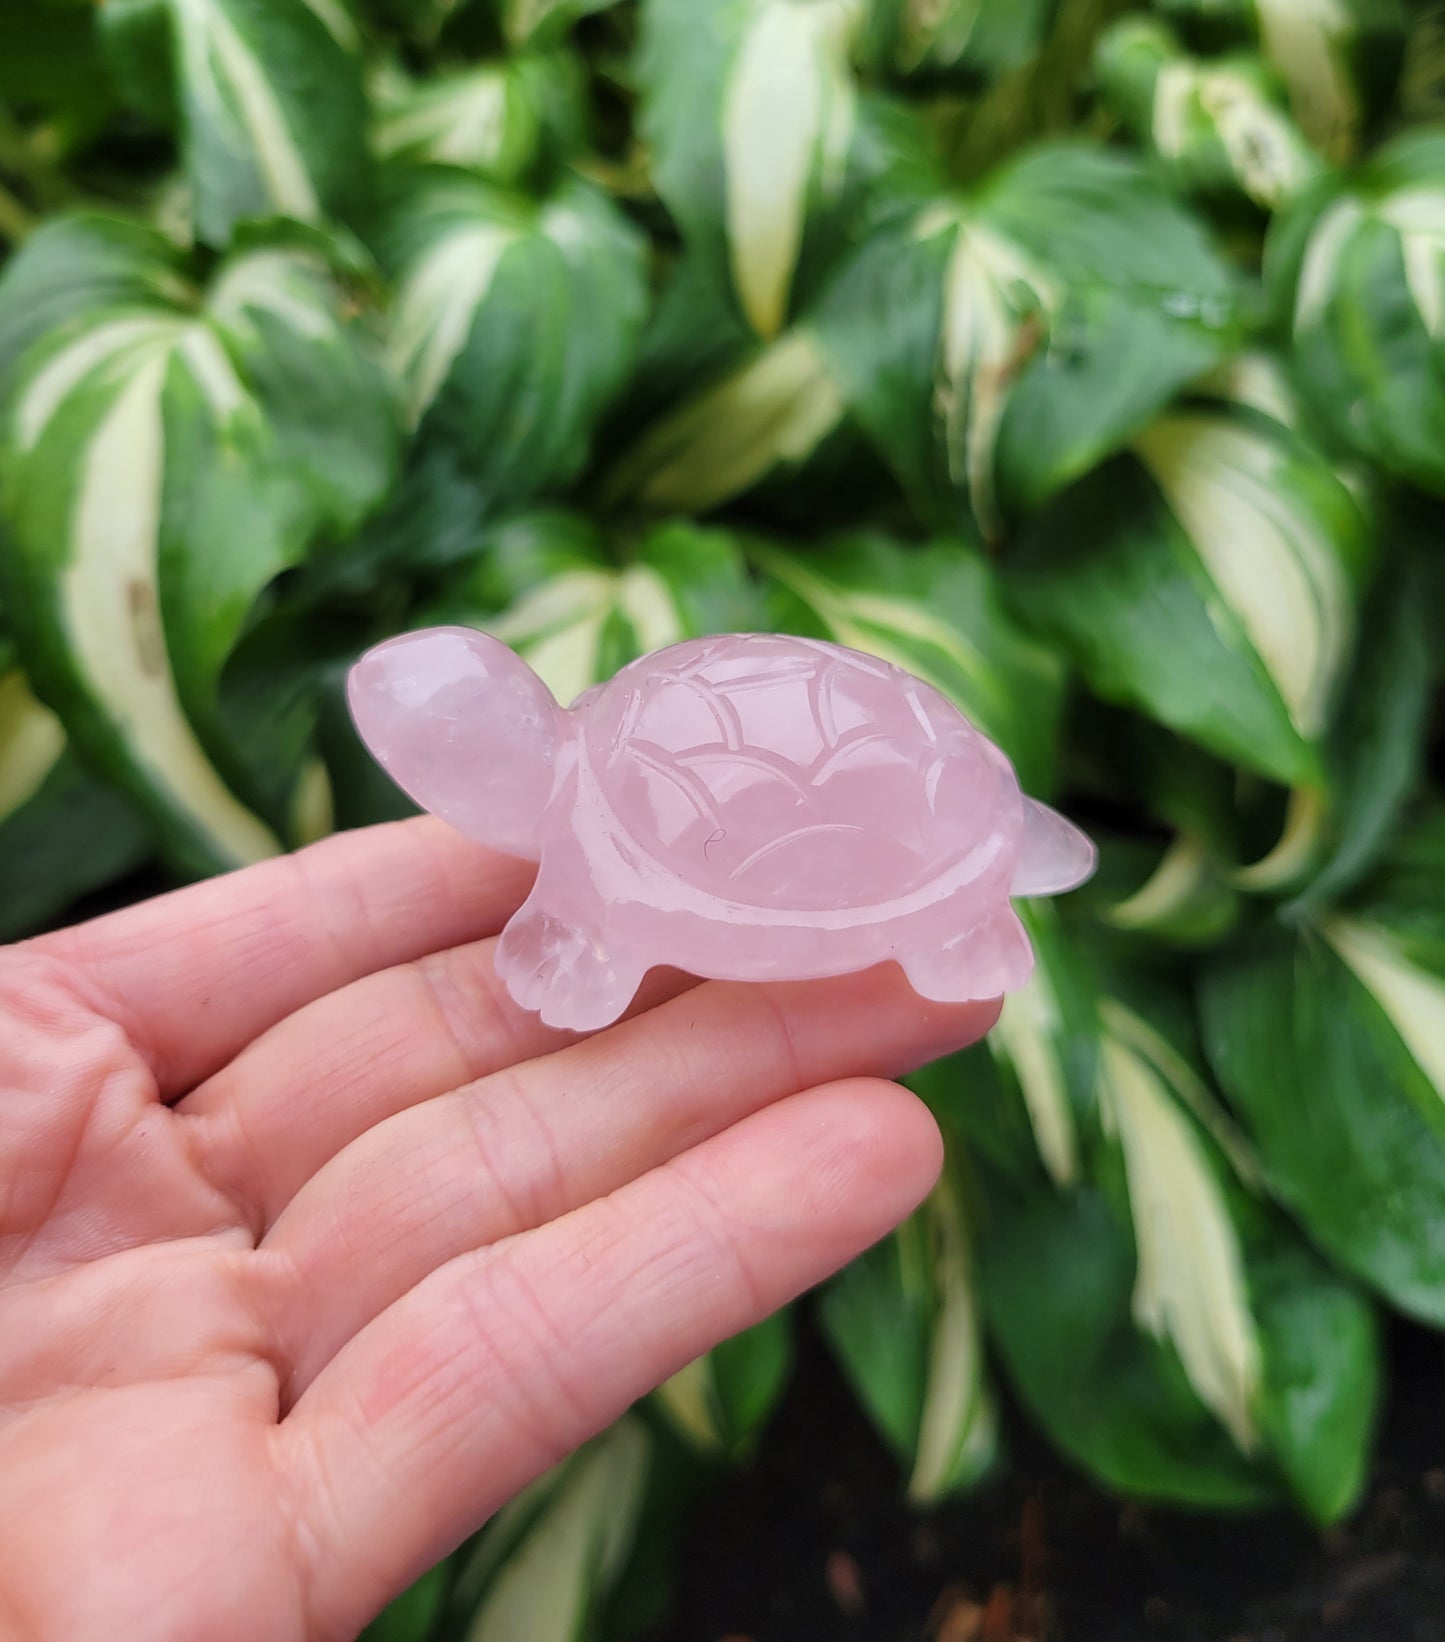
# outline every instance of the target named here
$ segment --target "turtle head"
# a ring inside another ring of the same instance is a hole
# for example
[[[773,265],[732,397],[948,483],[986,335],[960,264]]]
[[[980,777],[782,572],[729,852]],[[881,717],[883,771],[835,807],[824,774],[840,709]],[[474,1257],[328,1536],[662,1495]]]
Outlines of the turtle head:
[[[1026,797],[1023,802],[1024,818],[1020,854],[1010,892],[1012,896],[1024,898],[1057,894],[1076,888],[1092,877],[1097,861],[1097,848],[1082,831],[1050,807]]]
[[[548,688],[522,659],[498,640],[468,628],[442,627],[402,635],[373,648],[350,670],[348,693],[352,715],[361,737],[387,773],[410,798],[466,835],[510,854],[536,860],[541,819],[552,789],[563,714]]]

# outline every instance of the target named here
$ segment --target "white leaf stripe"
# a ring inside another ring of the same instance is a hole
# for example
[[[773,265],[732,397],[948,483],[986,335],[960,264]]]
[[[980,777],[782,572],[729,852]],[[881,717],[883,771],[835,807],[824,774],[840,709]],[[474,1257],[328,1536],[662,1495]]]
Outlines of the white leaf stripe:
[[[781,464],[801,464],[843,422],[847,403],[812,334],[802,330],[785,334],[742,368],[706,388],[648,429],[621,461],[603,498],[609,504],[633,495],[654,509],[705,512],[749,490]]]
[[[184,79],[198,106],[196,115],[219,132],[230,131],[244,138],[265,193],[277,213],[306,221],[317,221],[321,214],[320,202],[299,145],[264,65],[227,14],[225,0],[172,0],[179,27]]]
[[[380,119],[374,132],[378,152],[385,156],[418,149],[434,162],[490,168],[500,159],[508,132],[509,79],[506,71],[489,65],[410,94],[410,99]]]
[[[686,1438],[702,1452],[716,1452],[724,1446],[711,1359],[703,1357],[693,1361],[658,1387],[654,1397],[658,1404]]]
[[[1343,48],[1353,23],[1348,8],[1339,0],[1255,0],[1264,52],[1288,86],[1294,116],[1307,135],[1332,160],[1343,160],[1351,153],[1363,112],[1343,61]]]
[[[166,475],[164,408],[170,385],[189,379],[199,411],[221,430],[244,417],[263,430],[263,414],[238,371],[236,355],[217,329],[223,325],[237,348],[256,339],[250,315],[263,307],[311,341],[321,334],[321,292],[326,288],[306,255],[268,251],[241,258],[221,276],[201,317],[141,312],[99,318],[93,329],[64,343],[17,388],[7,428],[13,484],[23,489],[59,472],[70,477],[54,539],[27,544],[34,569],[51,583],[54,604],[37,603],[55,627],[38,641],[63,654],[64,691],[76,693],[77,722],[93,723],[94,753],[122,764],[162,810],[225,862],[253,859],[280,848],[276,836],[228,790],[191,726],[174,677],[160,615],[159,554]],[[78,415],[59,420],[74,402]]]
[[[638,565],[621,572],[579,569],[551,578],[486,627],[489,632],[522,654],[560,702],[567,706],[602,676],[602,642],[612,617],[619,613],[632,629],[639,653],[650,652],[681,640],[686,635],[677,603],[664,578],[650,567]]]
[[[1121,1144],[1138,1254],[1134,1309],[1140,1327],[1172,1341],[1194,1391],[1246,1454],[1256,1447],[1255,1407],[1262,1380],[1261,1350],[1249,1305],[1241,1251],[1224,1194],[1192,1128],[1154,1067],[1118,1036],[1107,1032],[1101,1044],[1100,1109]]]
[[[723,113],[727,240],[734,281],[746,317],[761,337],[775,336],[785,321],[792,280],[802,242],[810,185],[816,175],[825,189],[835,188],[852,131],[855,95],[847,51],[860,16],[856,0],[757,0],[727,83]]]
[[[1062,297],[1055,283],[1014,243],[978,222],[960,221],[944,275],[938,403],[943,419],[949,472],[957,485],[965,486],[982,529],[991,536],[1001,527],[995,498],[994,461],[999,432],[1021,354],[1028,352],[1028,326],[1051,314]],[[919,234],[930,233],[932,223],[924,222]]]
[[[1155,480],[1228,608],[1234,613],[1275,684],[1298,732],[1311,739],[1321,728],[1353,635],[1349,585],[1334,544],[1326,538],[1316,515],[1290,485],[1286,459],[1274,442],[1218,417],[1183,414],[1163,417],[1137,439],[1135,449]]]
[[[1445,980],[1413,965],[1387,933],[1357,920],[1338,918],[1322,925],[1321,933],[1366,990],[1375,999],[1441,1099],[1445,1101]]]
[[[362,42],[358,27],[346,4],[346,0],[301,0],[317,18],[341,47],[352,54],[359,51]]]
[[[532,1520],[523,1527],[513,1527],[504,1512],[487,1532],[512,1541],[501,1561],[492,1570],[489,1586],[464,1636],[472,1642],[577,1642],[599,1596],[616,1579],[635,1534],[651,1463],[651,1441],[639,1421],[626,1417],[537,1487],[551,1492],[539,1509],[526,1497],[507,1510],[531,1512]]]
[[[1077,1137],[1059,1043],[1062,1027],[1057,1000],[1042,964],[1037,964],[1028,985],[1005,998],[1000,1016],[989,1038],[990,1049],[1008,1061],[1017,1079],[1039,1154],[1052,1180],[1059,1186],[1071,1185],[1078,1175]]]
[[[1406,281],[1415,306],[1429,335],[1435,340],[1445,334],[1445,189],[1419,187],[1402,190],[1388,197],[1378,209],[1378,215],[1399,233]]]
[[[1365,217],[1363,207],[1353,198],[1335,201],[1324,213],[1311,234],[1302,263],[1295,298],[1294,326],[1297,332],[1307,331],[1319,322],[1337,292],[1337,272],[1345,249]]]
[[[176,349],[184,359],[194,380],[200,388],[217,423],[223,423],[252,403],[237,375],[234,366],[212,331],[198,326],[187,328]]]
[[[1171,843],[1148,880],[1131,895],[1114,905],[1108,912],[1108,920],[1120,928],[1146,930],[1164,925],[1182,909],[1187,908],[1193,899],[1213,878],[1213,868],[1208,853],[1197,839],[1181,834]]]
[[[933,1288],[936,1300],[927,1376],[914,1467],[908,1483],[908,1498],[921,1504],[941,1498],[962,1475],[972,1477],[993,1447],[996,1435],[993,1408],[985,1390],[982,1346],[973,1286],[965,1212],[956,1183],[947,1174],[920,1214],[933,1244]]]
[[[231,330],[243,329],[254,335],[251,314],[256,311],[268,312],[308,341],[326,341],[335,338],[339,330],[331,303],[334,293],[327,272],[319,262],[302,252],[272,249],[249,252],[230,259],[213,284],[205,306],[208,313]]]
[[[82,334],[41,366],[18,399],[15,414],[15,440],[21,452],[29,452],[39,443],[54,417],[75,390],[111,364],[121,371],[132,369],[137,352],[170,347],[180,333],[180,322],[170,317],[143,314],[118,317]]]
[[[254,860],[279,850],[279,841],[224,785],[192,730],[178,697],[161,626],[156,576],[165,457],[161,399],[171,355],[159,351],[144,359],[107,407],[85,448],[70,517],[68,555],[59,583],[60,617],[70,662],[94,702],[112,722],[132,758],[170,803],[225,855],[236,861]]]
[[[60,719],[34,697],[23,674],[18,671],[0,674],[0,820],[16,812],[37,793],[64,752],[67,740]]]
[[[503,256],[520,237],[517,229],[497,223],[478,222],[461,225],[439,236],[408,271],[396,301],[389,348],[390,364],[406,385],[406,407],[413,422],[419,421],[439,392],[468,339]]]

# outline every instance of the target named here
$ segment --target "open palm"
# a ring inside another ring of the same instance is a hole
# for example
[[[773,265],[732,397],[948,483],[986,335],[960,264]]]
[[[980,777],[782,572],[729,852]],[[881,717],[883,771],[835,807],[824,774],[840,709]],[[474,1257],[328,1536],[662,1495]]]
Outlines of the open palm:
[[[941,1145],[929,1115],[889,1078],[974,1039],[992,1023],[994,1007],[922,1004],[892,969],[825,983],[750,988],[655,975],[629,1020],[586,1040],[549,1031],[511,1005],[491,970],[495,934],[526,892],[529,871],[423,819],[356,834],[0,954],[0,1637],[90,1642],[346,1638],[510,1496],[678,1367],[835,1270],[907,1214],[933,1183]]]

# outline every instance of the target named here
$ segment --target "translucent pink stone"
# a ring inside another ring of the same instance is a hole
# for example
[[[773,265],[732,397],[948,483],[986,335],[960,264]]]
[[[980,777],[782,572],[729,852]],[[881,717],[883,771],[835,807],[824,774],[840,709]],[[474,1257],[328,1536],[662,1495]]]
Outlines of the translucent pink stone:
[[[1025,983],[1033,954],[1009,897],[1055,894],[1083,883],[1095,868],[1094,845],[1058,813],[1023,796],[1008,759],[933,688],[879,659],[823,642],[757,633],[688,641],[639,660],[564,710],[522,660],[498,641],[469,629],[443,628],[405,635],[373,649],[352,670],[349,695],[358,729],[384,768],[414,800],[471,837],[541,863],[533,890],[501,935],[496,966],[514,998],[549,1024],[587,1031],[608,1025],[626,1009],[648,967],[668,964],[700,976],[751,981],[824,977],[896,960],[920,995],[942,1002],[994,998]]]

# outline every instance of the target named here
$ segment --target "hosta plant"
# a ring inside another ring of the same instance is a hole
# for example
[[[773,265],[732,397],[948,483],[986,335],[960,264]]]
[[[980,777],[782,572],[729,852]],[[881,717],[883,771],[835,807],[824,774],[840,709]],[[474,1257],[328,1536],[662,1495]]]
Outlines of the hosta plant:
[[[810,1304],[714,1351],[535,1487],[377,1622],[377,1637],[626,1636],[657,1613],[671,1529],[719,1467],[747,1462],[793,1372],[796,1328],[821,1334],[921,1511],[1007,1462],[1001,1383],[1071,1461],[1120,1494],[1224,1509],[1287,1501],[1321,1524],[1348,1513],[1367,1480],[1387,1311],[1445,1328],[1445,803],[1431,759],[1445,599],[1445,162],[1439,9],[1391,0],[249,0],[0,0],[0,938],[22,937],[133,877],[205,875],[406,809],[350,733],[339,681],[366,644],[437,620],[475,624],[515,646],[564,700],[638,655],[691,635],[773,627],[869,650],[931,681],[1008,751],[1028,789],[1071,810],[1102,838],[1103,871],[1086,893],[1029,914],[1039,969],[982,1047],[918,1076],[948,1140],[946,1173],[926,1207]]]

